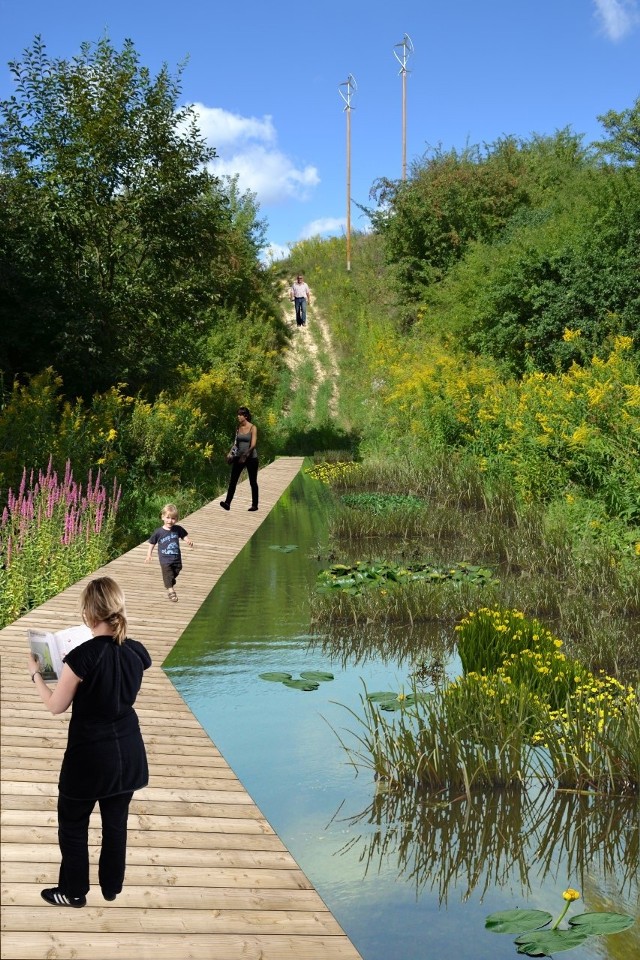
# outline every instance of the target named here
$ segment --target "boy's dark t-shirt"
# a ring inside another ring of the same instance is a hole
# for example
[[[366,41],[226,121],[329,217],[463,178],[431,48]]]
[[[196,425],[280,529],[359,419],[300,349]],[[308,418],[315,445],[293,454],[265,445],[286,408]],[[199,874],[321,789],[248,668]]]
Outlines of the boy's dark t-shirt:
[[[170,564],[181,560],[180,540],[188,536],[187,532],[182,526],[175,524],[169,531],[163,527],[157,529],[151,536],[148,542],[151,544],[157,544],[159,560],[161,564]]]

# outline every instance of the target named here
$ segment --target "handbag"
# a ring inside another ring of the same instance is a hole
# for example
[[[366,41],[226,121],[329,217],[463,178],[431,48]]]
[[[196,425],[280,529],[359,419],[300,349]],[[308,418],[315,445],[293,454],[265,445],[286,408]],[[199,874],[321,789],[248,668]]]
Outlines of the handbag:
[[[229,451],[226,456],[227,463],[232,464],[237,459],[238,455],[238,447],[235,442]]]

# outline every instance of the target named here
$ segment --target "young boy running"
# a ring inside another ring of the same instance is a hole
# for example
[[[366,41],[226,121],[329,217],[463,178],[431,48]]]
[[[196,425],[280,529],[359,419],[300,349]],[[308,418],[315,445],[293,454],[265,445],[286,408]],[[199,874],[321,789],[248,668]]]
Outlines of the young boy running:
[[[161,512],[163,526],[155,530],[149,539],[149,549],[144,563],[149,563],[151,559],[155,545],[158,544],[158,555],[161,567],[164,585],[167,590],[168,599],[173,602],[177,602],[178,598],[175,589],[176,580],[182,568],[180,544],[182,538],[191,549],[195,545],[183,527],[177,524],[178,510],[174,504],[170,503],[164,506]]]

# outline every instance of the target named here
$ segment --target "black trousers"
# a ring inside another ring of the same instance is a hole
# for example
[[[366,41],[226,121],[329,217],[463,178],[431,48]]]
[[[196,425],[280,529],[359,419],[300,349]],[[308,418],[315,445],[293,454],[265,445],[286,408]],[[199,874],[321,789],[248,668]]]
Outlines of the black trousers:
[[[58,836],[62,859],[59,874],[59,888],[70,897],[86,896],[90,888],[89,873],[88,832],[90,816],[97,801],[99,803],[102,822],[102,842],[98,870],[99,883],[102,891],[116,895],[122,891],[125,873],[128,811],[133,793],[129,792],[97,800],[80,800],[58,796]]]
[[[225,501],[229,506],[233,499],[241,472],[246,466],[250,485],[252,497],[252,507],[258,507],[258,502],[259,492],[257,480],[258,468],[259,463],[257,457],[247,459],[243,464],[237,460],[233,462],[231,469],[231,475]]]

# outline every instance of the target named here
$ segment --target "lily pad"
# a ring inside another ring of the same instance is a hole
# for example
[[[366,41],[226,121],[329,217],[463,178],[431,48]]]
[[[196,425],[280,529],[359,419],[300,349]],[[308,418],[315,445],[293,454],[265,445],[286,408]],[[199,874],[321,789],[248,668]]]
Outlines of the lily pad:
[[[544,926],[552,920],[552,915],[546,911],[531,909],[514,909],[505,911],[499,911],[488,916],[485,922],[486,929],[499,933],[521,933],[525,931],[537,929]]]
[[[575,916],[569,920],[569,925],[591,935],[605,935],[617,933],[627,929],[635,922],[633,917],[616,913],[602,912],[586,912]]]
[[[379,703],[392,701],[397,699],[397,692],[385,691],[367,693],[367,698],[370,702]]]
[[[302,679],[287,679],[282,682],[286,686],[305,691],[313,691],[319,688],[319,683],[314,681]]]
[[[287,680],[291,680],[293,676],[289,673],[281,672],[267,672],[259,674],[259,678],[265,680],[275,682],[283,682]]]
[[[301,672],[300,676],[305,680],[322,682],[334,680],[334,674],[327,672],[310,670]]]
[[[269,549],[280,552],[287,553],[294,551],[298,549],[297,545],[292,545],[290,544],[283,546],[276,544],[270,545]]]
[[[576,928],[565,929],[533,931],[529,933],[524,933],[515,939],[518,954],[522,954],[533,957],[548,957],[560,952],[572,949],[580,944],[590,936],[587,932]]]

